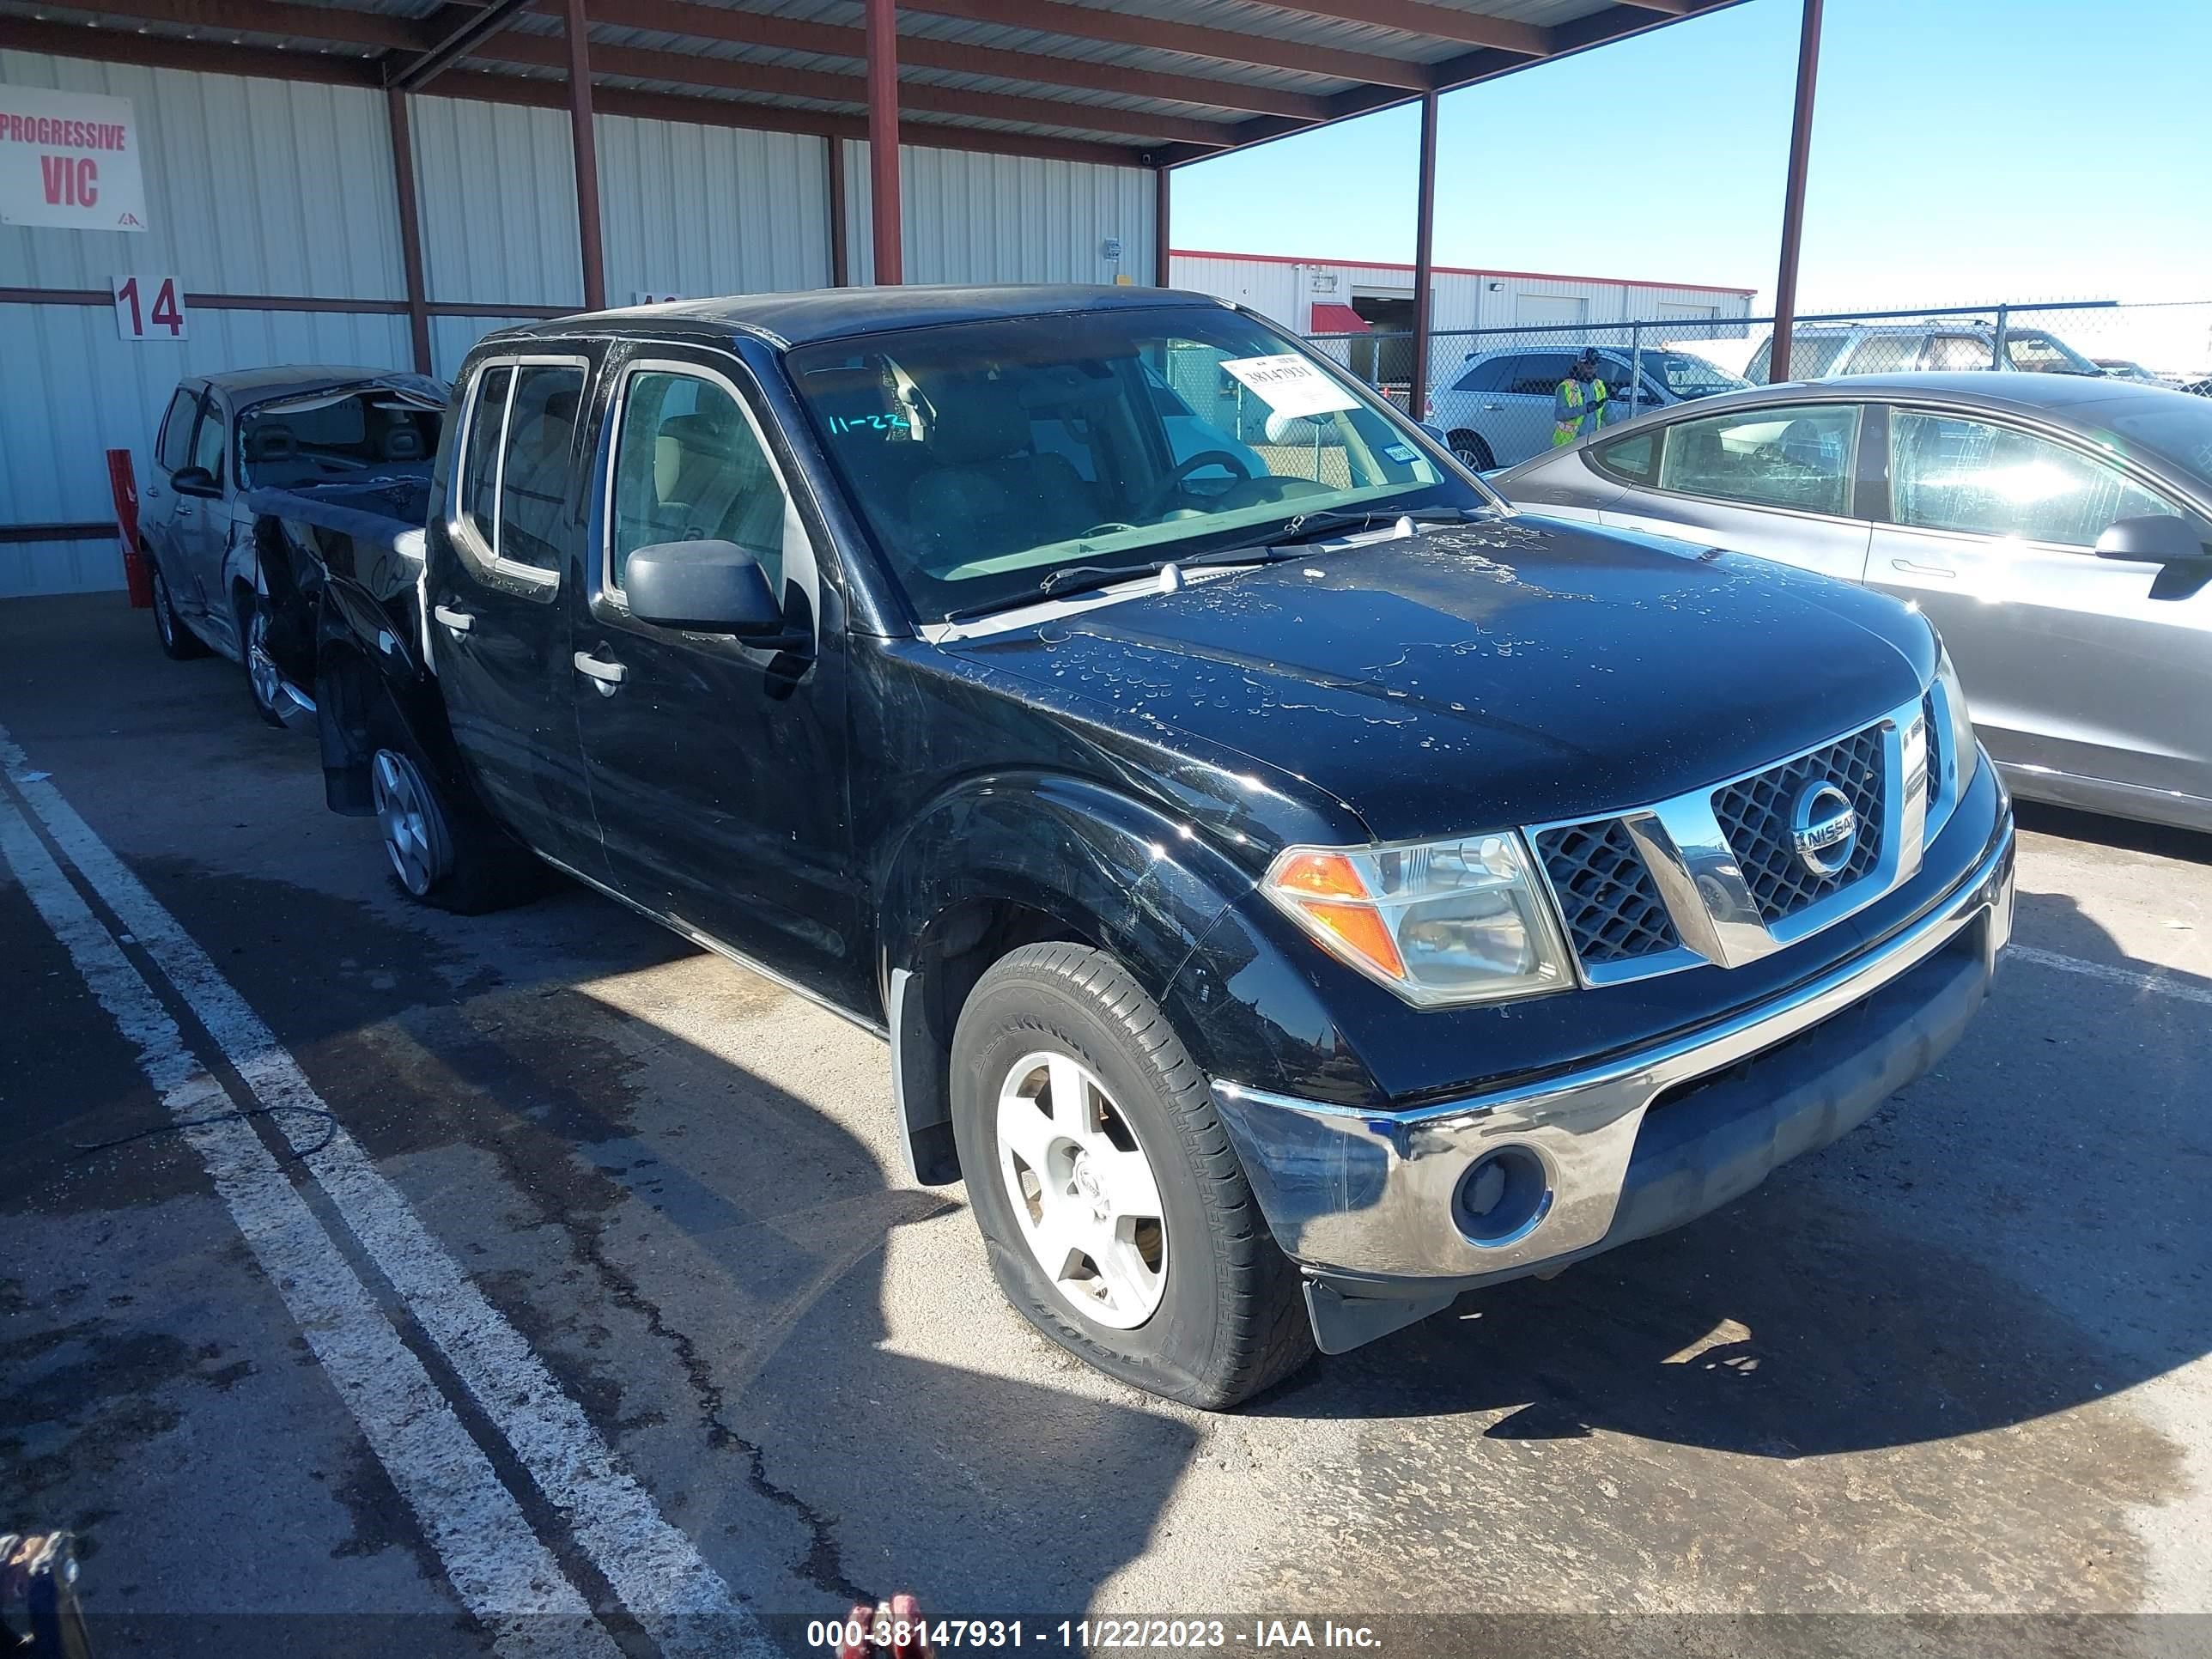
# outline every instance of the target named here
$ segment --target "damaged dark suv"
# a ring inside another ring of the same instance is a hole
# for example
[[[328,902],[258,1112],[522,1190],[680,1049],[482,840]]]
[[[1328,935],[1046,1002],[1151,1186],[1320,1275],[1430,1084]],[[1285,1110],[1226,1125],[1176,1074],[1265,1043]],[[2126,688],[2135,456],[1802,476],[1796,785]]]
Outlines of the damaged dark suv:
[[[1037,1328],[1105,1370],[1159,1394],[1215,1408],[1489,1285],[1689,1221],[1856,1124],[1951,1045],[1982,1000],[2011,921],[2011,815],[1932,629],[1881,596],[1740,556],[1516,514],[1386,404],[1254,314],[1194,295],[1133,289],[915,289],[768,296],[571,318],[489,337],[465,362],[434,471],[422,564],[410,586],[331,579],[323,607],[317,698],[331,805],[377,818],[396,879],[422,902],[471,910],[521,896],[542,860],[884,1035],[913,1176],[964,1182],[1002,1289]]]

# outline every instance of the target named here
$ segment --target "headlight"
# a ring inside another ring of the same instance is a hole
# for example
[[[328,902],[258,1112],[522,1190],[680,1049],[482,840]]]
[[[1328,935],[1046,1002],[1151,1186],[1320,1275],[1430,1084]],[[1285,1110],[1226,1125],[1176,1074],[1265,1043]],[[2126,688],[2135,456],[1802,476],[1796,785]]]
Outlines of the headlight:
[[[1333,955],[1418,1006],[1429,1006],[1516,998],[1565,988],[1573,983],[1564,940],[1547,901],[1538,890],[1523,843],[1516,834],[1493,835],[1357,850],[1292,847],[1276,857],[1262,885],[1266,895]]]
[[[1940,698],[1948,712],[1948,752],[1955,758],[1959,791],[1962,793],[1973,777],[1978,761],[1978,751],[1970,711],[1954,665],[1939,640],[1939,659],[1936,678]]]

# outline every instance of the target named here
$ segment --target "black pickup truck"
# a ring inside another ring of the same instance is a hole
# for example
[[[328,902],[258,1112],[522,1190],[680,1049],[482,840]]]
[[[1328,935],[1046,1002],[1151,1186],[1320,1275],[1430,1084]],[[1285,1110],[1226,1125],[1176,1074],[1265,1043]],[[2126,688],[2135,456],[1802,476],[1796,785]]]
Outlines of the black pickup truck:
[[[1216,1408],[1495,1282],[1561,1266],[1698,1216],[1851,1127],[1947,1049],[1981,1001],[2011,922],[2012,816],[1932,629],[1880,595],[1717,550],[1532,518],[1504,506],[1387,403],[1245,310],[1173,291],[1073,289],[838,290],[574,317],[490,336],[466,361],[434,469],[420,569],[373,589],[333,570],[320,609],[316,702],[331,805],[377,818],[397,879],[422,902],[468,910],[513,901],[548,863],[885,1036],[912,1176],[966,1188],[1002,1289],[1038,1328],[1109,1372],[1163,1395]]]

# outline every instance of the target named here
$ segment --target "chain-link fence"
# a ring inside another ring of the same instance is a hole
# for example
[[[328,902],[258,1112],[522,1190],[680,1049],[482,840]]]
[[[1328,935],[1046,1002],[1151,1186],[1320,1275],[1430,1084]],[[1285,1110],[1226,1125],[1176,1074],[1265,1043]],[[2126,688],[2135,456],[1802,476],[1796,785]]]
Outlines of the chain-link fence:
[[[1418,416],[1444,430],[1464,460],[1480,469],[1506,466],[1633,414],[1770,380],[1772,318],[1673,319],[1434,332],[1430,343],[1427,405]],[[2091,301],[1826,313],[1801,317],[1793,329],[1790,377],[1800,380],[1850,374],[1997,369],[2131,376],[2212,395],[2212,301],[2143,306]],[[1407,332],[1310,336],[1310,343],[1405,408],[1410,393],[1414,341]],[[1560,388],[1584,349],[1597,353],[1595,381],[1561,399]]]

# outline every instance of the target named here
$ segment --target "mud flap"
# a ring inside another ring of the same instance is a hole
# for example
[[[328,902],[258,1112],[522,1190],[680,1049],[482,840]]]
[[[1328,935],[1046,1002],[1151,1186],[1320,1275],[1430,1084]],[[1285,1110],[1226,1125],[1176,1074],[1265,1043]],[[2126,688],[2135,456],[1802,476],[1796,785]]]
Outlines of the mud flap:
[[[1374,1297],[1350,1295],[1327,1282],[1308,1277],[1304,1282],[1304,1297],[1316,1345],[1323,1353],[1336,1354],[1349,1352],[1444,1310],[1457,1297],[1455,1289],[1417,1297]]]

